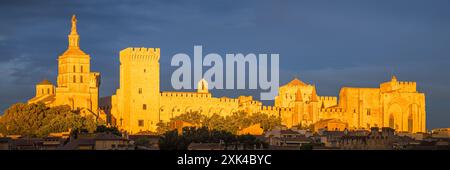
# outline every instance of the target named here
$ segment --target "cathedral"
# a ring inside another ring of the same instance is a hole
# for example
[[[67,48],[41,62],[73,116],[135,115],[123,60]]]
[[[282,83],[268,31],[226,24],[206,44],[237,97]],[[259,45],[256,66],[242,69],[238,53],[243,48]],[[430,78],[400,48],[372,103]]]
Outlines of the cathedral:
[[[289,128],[296,127],[314,127],[311,129],[345,130],[369,129],[373,127],[390,127],[397,131],[414,133],[426,131],[425,94],[417,91],[415,82],[399,81],[394,75],[389,81],[382,83],[377,87],[369,88],[342,87],[338,97],[318,95],[315,86],[295,79],[280,87],[273,106],[265,106],[259,101],[254,100],[251,96],[241,96],[237,98],[215,97],[209,92],[208,83],[203,79],[199,81],[196,91],[184,92],[165,92],[160,90],[160,48],[128,48],[121,50],[119,55],[120,67],[119,87],[113,96],[98,98],[98,90],[100,83],[100,73],[90,71],[90,56],[80,49],[75,16],[73,16],[71,32],[68,37],[69,43],[67,50],[58,58],[58,74],[56,88],[49,80],[44,80],[36,85],[36,96],[28,101],[28,103],[42,102],[49,106],[68,105],[73,109],[79,109],[85,114],[93,114],[103,119],[111,125],[131,134],[147,131],[155,131],[159,122],[167,122],[176,116],[189,112],[197,112],[209,116],[216,114],[224,116],[241,111],[249,113],[263,113],[280,117],[283,125]]]
[[[42,102],[49,106],[67,105],[76,110],[80,110],[83,115],[92,114],[97,117],[100,114],[98,108],[98,91],[100,83],[100,73],[96,72],[91,72],[90,67],[90,55],[82,51],[79,46],[79,36],[77,32],[77,20],[75,14],[72,18],[72,25],[70,34],[68,36],[68,46],[66,51],[58,57],[58,67],[57,86],[55,87],[51,82],[46,79],[36,85],[36,93],[35,97],[29,100],[28,103],[33,103]]]

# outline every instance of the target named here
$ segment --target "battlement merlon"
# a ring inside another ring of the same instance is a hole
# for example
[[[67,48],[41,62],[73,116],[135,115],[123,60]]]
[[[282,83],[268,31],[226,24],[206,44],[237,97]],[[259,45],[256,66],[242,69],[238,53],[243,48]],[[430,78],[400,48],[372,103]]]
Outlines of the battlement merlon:
[[[159,61],[160,57],[160,48],[147,48],[143,47],[139,48],[133,47],[129,47],[120,51],[120,58],[121,62],[126,60],[137,61]]]
[[[399,84],[401,89],[403,89],[405,91],[412,92],[416,92],[417,88],[417,86],[416,82],[402,81],[400,81]]]
[[[417,84],[416,82],[406,81],[389,81],[391,82],[387,82],[380,84],[380,90],[383,92],[387,92],[395,90],[399,90],[402,92],[417,92]]]
[[[335,96],[318,96],[320,102],[321,101],[337,101],[337,97]]]

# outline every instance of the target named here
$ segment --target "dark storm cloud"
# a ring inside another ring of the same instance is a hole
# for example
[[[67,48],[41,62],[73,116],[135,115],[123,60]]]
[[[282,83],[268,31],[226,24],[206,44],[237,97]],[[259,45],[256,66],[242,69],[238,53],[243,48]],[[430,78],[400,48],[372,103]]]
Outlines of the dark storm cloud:
[[[427,94],[428,128],[449,126],[450,120],[448,101],[450,101],[449,79],[450,29],[450,2],[446,0],[423,1],[419,0],[373,1],[350,0],[342,1],[325,0],[297,1],[170,1],[122,1],[116,0],[84,1],[0,1],[0,70],[2,74],[0,81],[0,108],[4,109],[13,103],[26,100],[34,96],[34,84],[46,77],[55,83],[57,58],[67,48],[67,35],[70,30],[70,16],[77,13],[81,48],[91,56],[92,70],[102,72],[101,96],[112,95],[118,86],[119,70],[118,52],[122,49],[130,46],[141,47],[161,47],[161,82],[162,90],[171,90],[170,77],[174,68],[170,66],[170,59],[175,53],[183,52],[192,55],[193,45],[203,45],[204,53],[214,52],[221,54],[238,52],[247,53],[280,53],[281,82],[286,83],[296,75],[306,82],[316,84],[320,95],[337,95],[341,86],[360,86],[377,87],[379,83],[389,80],[391,75],[395,73],[400,80],[417,81],[420,90]],[[213,93],[218,96],[225,95],[234,97],[240,94],[259,96],[257,91],[221,91],[217,90]]]

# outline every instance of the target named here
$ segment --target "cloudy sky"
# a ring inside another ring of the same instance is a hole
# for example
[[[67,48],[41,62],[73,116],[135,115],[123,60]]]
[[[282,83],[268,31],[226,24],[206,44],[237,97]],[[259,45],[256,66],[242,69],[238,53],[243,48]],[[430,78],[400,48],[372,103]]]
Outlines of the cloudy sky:
[[[192,55],[194,45],[203,45],[203,53],[215,52],[224,55],[228,53],[280,53],[280,77],[282,85],[296,76],[308,83],[316,84],[319,95],[338,95],[341,86],[370,87],[378,87],[379,83],[386,81],[394,74],[402,81],[417,81],[419,91],[427,93],[427,128],[446,127],[450,126],[450,31],[450,1],[446,0],[366,0],[355,0],[263,1],[259,0],[249,1],[236,0],[220,1],[126,1],[104,0],[95,1],[85,0],[75,2],[58,0],[49,1],[1,0],[0,5],[0,109],[4,110],[12,103],[23,102],[34,96],[34,84],[45,78],[55,83],[57,71],[57,57],[67,48],[67,35],[70,30],[70,19],[72,14],[77,14],[81,48],[91,55],[91,69],[102,73],[101,97],[113,94],[119,83],[119,51],[127,47],[161,47],[161,90],[171,90],[170,77],[175,68],[170,66],[170,60],[174,54],[182,52]],[[258,91],[239,90],[235,91],[216,90],[213,95],[220,96],[254,95],[259,98]]]

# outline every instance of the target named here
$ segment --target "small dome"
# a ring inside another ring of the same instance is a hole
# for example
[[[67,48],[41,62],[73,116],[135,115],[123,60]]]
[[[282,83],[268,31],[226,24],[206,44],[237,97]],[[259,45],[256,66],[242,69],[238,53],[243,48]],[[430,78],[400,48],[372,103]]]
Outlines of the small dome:
[[[49,80],[46,79],[42,80],[42,81],[37,84],[39,85],[53,85]]]

